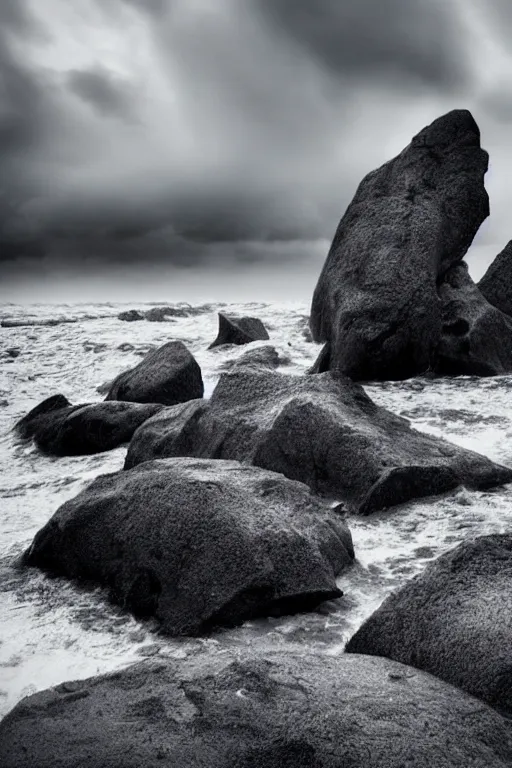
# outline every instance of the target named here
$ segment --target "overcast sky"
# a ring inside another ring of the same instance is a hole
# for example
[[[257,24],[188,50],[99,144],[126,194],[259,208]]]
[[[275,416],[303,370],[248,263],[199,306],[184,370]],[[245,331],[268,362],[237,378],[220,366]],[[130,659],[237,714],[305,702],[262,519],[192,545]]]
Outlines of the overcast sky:
[[[309,300],[339,219],[365,174],[399,152],[422,127],[452,108],[469,108],[480,126],[484,148],[491,154],[486,183],[491,202],[491,216],[482,227],[467,258],[475,279],[512,236],[512,0],[0,0],[0,301],[257,299],[282,298]]]

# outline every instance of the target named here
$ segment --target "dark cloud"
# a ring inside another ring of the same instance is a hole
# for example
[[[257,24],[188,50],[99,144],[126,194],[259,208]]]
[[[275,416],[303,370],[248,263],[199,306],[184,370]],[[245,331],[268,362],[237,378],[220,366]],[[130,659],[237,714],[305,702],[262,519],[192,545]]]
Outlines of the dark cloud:
[[[170,4],[170,0],[121,0],[126,4],[134,7],[157,18],[162,17],[166,12]]]
[[[352,74],[356,76],[395,76],[403,81],[414,80],[446,90],[452,90],[465,83],[468,72],[464,43],[459,33],[460,24],[452,3],[442,0],[336,0],[256,0],[256,4],[271,22],[314,55],[323,66],[337,75]]]
[[[463,104],[470,67],[465,52],[465,40],[449,0],[246,0],[220,0],[215,4],[186,0],[117,0],[107,5],[100,0],[47,0],[41,21],[33,18],[22,0],[0,0],[0,23],[9,33],[0,33],[0,252],[12,275],[15,261],[45,254],[46,265],[61,262],[172,263],[183,266],[230,258],[244,265],[266,257],[285,260],[304,259],[311,248],[286,248],[284,244],[329,239],[362,176],[401,149],[422,126],[453,106],[449,101],[456,86]],[[51,46],[35,49],[11,44],[11,37],[35,39],[38,27],[55,36]],[[42,14],[42,4],[34,0],[29,7]]]
[[[26,0],[3,0],[0,4],[0,28],[4,33],[8,30],[23,36],[34,36],[38,37],[45,34],[44,27],[38,19],[36,19],[27,5]]]
[[[67,78],[68,85],[71,91],[98,111],[102,115],[111,116],[131,121],[134,117],[134,96],[127,85],[105,69],[97,68],[93,70],[74,70],[68,73]]]

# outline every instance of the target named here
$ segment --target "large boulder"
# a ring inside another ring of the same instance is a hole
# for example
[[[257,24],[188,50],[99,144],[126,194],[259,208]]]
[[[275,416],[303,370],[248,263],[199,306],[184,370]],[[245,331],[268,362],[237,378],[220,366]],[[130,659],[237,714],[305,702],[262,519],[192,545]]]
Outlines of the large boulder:
[[[269,336],[267,331],[261,320],[251,317],[241,317],[229,316],[218,312],[219,326],[218,334],[215,340],[210,344],[209,349],[222,345],[229,344],[241,345],[260,340],[268,340]]]
[[[472,488],[484,488],[512,481],[512,470],[495,464],[487,458],[411,428],[409,422],[374,404],[359,385],[334,372],[311,376],[286,375],[269,369],[243,367],[223,374],[209,402],[197,401],[165,410],[144,424],[135,434],[129,446],[125,467],[129,468],[155,457],[183,455],[240,460],[275,471],[308,484],[315,492],[344,500],[353,508],[365,514],[419,497],[443,493],[462,484]]]
[[[507,315],[512,316],[512,239],[507,244],[494,260],[478,284],[478,288],[488,302]]]
[[[158,403],[170,405],[202,397],[204,390],[200,367],[194,357],[181,341],[172,341],[151,352],[135,367],[122,373],[114,379],[105,400],[119,400],[143,403]]]
[[[489,201],[484,185],[484,176],[488,166],[488,155],[480,146],[480,131],[468,110],[454,110],[436,120],[421,131],[399,155],[364,177],[340,223],[314,293],[310,322],[314,340],[327,343],[321,370],[338,369],[356,380],[408,378],[434,367],[442,323],[437,283],[448,268],[463,258],[483,220],[489,215]]]
[[[459,375],[461,374],[482,376],[503,374],[512,371],[512,318],[506,315],[488,302],[470,277],[466,263],[459,263],[448,270],[438,291],[442,302],[442,329],[437,354],[436,370],[438,373]]]
[[[42,402],[15,425],[15,431],[23,439],[33,439],[37,446],[46,453],[59,456],[92,454],[110,450],[130,441],[135,431],[142,423],[162,409],[160,404],[144,404],[121,402],[109,402],[73,405],[62,395],[55,395]]]
[[[463,544],[439,558],[403,588],[386,599],[382,605],[362,626],[346,646],[348,652],[385,656],[427,671],[482,699],[511,717],[512,713],[512,534],[484,536]]]
[[[92,580],[110,588],[112,599],[137,614],[156,616],[164,632],[172,635],[199,634],[219,625],[232,625],[258,615],[277,615],[311,609],[323,601],[341,596],[335,579],[354,557],[351,536],[341,513],[312,496],[305,484],[290,481],[278,474],[232,462],[189,459],[171,459],[144,463],[133,470],[101,476],[77,497],[65,503],[37,535],[22,562],[73,578]]]
[[[512,724],[480,701],[427,674],[384,659],[361,656],[333,657],[309,654],[251,651],[203,654],[181,661],[141,662],[121,671],[81,681],[67,682],[22,700],[0,724],[0,747],[3,768],[161,768],[406,768],[508,768],[512,763]]]

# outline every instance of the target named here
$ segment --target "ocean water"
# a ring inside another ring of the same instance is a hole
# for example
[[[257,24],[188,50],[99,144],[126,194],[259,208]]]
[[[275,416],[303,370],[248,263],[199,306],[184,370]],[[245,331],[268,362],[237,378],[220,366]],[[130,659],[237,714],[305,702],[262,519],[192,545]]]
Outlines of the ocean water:
[[[62,579],[49,578],[36,570],[20,571],[12,566],[40,528],[63,502],[74,496],[97,475],[122,469],[127,447],[89,457],[51,458],[40,454],[32,445],[18,442],[11,430],[14,423],[47,396],[61,392],[73,403],[99,401],[103,397],[96,389],[139,361],[147,351],[174,339],[181,339],[191,350],[202,367],[206,398],[210,395],[226,363],[254,347],[272,343],[280,353],[283,371],[300,375],[313,363],[320,347],[307,339],[307,305],[242,304],[195,307],[192,316],[159,322],[122,322],[116,316],[128,308],[148,309],[153,305],[84,304],[64,305],[0,306],[0,320],[9,322],[0,331],[0,718],[24,696],[57,683],[118,669],[149,655],[181,658],[201,652],[221,653],[229,647],[258,644],[285,652],[292,647],[306,653],[341,654],[349,637],[391,591],[422,570],[428,562],[467,538],[512,529],[512,486],[479,493],[462,489],[443,497],[408,504],[365,518],[349,517],[356,553],[356,564],[338,580],[345,596],[308,614],[252,622],[199,639],[170,639],[160,635],[154,621],[139,621],[109,603],[101,589],[85,590]],[[417,429],[444,437],[512,467],[512,376],[481,379],[471,378],[417,379],[368,385],[364,389],[378,403],[409,419]],[[217,308],[236,314],[258,315],[267,327],[272,341],[208,351],[207,347],[217,334]]]

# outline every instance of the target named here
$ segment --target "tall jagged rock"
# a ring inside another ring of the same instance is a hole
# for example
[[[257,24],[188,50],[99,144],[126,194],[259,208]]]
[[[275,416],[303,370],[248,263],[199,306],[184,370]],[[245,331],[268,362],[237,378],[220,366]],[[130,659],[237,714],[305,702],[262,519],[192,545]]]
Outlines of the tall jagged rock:
[[[336,368],[356,380],[381,379],[403,379],[434,367],[442,325],[441,308],[437,285],[446,271],[464,257],[480,225],[489,214],[489,202],[483,179],[488,166],[488,154],[480,147],[480,130],[468,110],[453,110],[423,129],[399,155],[364,177],[339,225],[314,294],[311,312],[311,330],[315,341],[327,342],[318,371]]]

